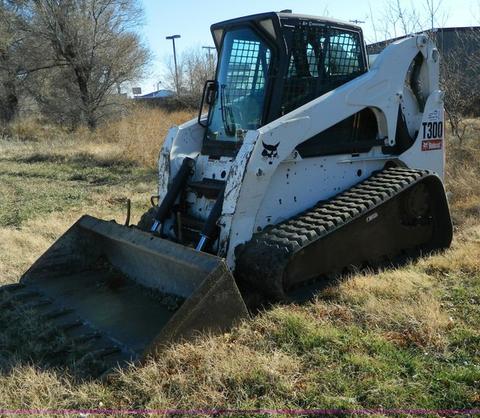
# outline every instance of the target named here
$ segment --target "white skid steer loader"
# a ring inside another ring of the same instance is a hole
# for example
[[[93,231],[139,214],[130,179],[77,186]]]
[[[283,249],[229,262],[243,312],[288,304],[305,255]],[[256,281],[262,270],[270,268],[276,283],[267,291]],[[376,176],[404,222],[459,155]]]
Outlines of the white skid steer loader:
[[[90,349],[104,365],[143,358],[169,342],[190,337],[201,331],[226,329],[249,314],[245,295],[261,295],[271,301],[289,301],[290,294],[313,280],[320,282],[354,268],[387,264],[400,257],[411,257],[449,247],[452,237],[452,225],[442,180],[444,173],[444,121],[443,94],[439,89],[439,52],[426,34],[411,36],[388,45],[370,68],[360,27],[330,19],[287,13],[272,12],[239,18],[212,25],[211,30],[219,56],[215,80],[207,81],[198,118],[170,130],[161,150],[159,160],[159,203],[143,216],[137,227],[128,227],[84,216],[25,273],[19,284],[5,288],[14,308],[24,302],[35,303],[43,318],[48,318],[74,342],[91,342]],[[201,114],[206,105],[209,113]]]

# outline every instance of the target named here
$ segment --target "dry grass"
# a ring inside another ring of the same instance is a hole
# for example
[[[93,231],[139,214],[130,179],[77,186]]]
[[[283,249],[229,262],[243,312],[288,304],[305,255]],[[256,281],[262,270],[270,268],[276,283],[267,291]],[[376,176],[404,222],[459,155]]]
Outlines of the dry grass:
[[[295,359],[280,351],[273,351],[266,353],[259,353],[245,345],[232,342],[225,337],[204,339],[196,344],[186,344],[177,346],[167,352],[162,362],[152,362],[141,368],[121,372],[119,376],[119,384],[127,388],[135,388],[135,392],[141,396],[139,400],[149,398],[148,408],[157,409],[165,409],[173,405],[185,408],[191,407],[194,398],[196,407],[203,409],[228,405],[235,407],[243,407],[250,402],[251,408],[255,407],[255,398],[261,397],[273,406],[280,400],[279,387],[285,396],[294,389],[299,376],[300,366]],[[198,398],[198,393],[202,393],[202,397]]]
[[[201,408],[223,407],[240,408],[472,408],[480,405],[480,213],[480,166],[479,121],[471,121],[468,136],[462,145],[453,139],[448,143],[447,182],[455,225],[455,239],[451,249],[444,253],[419,260],[400,269],[355,275],[319,294],[314,302],[299,306],[276,306],[224,335],[203,336],[196,342],[170,346],[160,358],[116,373],[106,382],[82,380],[61,370],[44,369],[7,351],[5,342],[0,338],[0,401],[3,407],[16,408]],[[53,136],[51,128],[36,132],[34,121],[14,129],[29,140],[0,141],[0,191],[7,205],[0,206],[0,279],[11,282],[72,223],[85,211],[104,218],[124,219],[124,198],[131,197],[136,218],[146,208],[148,197],[155,189],[155,162],[161,142],[169,126],[190,118],[189,114],[166,114],[159,111],[137,109],[132,117],[104,126],[96,132],[80,131],[70,133],[60,130]]]
[[[177,126],[195,117],[194,112],[186,111],[168,112],[160,109],[132,106],[127,117],[108,121],[93,132],[82,126],[73,131],[54,125],[49,125],[40,120],[33,117],[16,121],[5,130],[3,136],[16,143],[21,141],[27,149],[45,149],[46,145],[55,146],[62,143],[75,144],[69,153],[89,152],[106,155],[110,152],[112,158],[121,157],[126,160],[151,167],[155,167],[160,147],[169,129],[173,126]],[[68,152],[64,148],[61,152]]]
[[[41,120],[32,116],[27,118],[16,120],[2,130],[3,135],[8,137],[12,140],[26,142],[44,142],[52,139],[59,140],[69,138],[70,132],[65,128],[57,125],[53,125],[45,123]]]
[[[447,151],[446,184],[447,190],[451,193],[450,202],[454,209],[454,221],[458,224],[465,222],[468,219],[480,217],[480,187],[479,172],[480,150],[479,142],[480,140],[480,120],[470,120],[468,123],[466,138],[463,142],[453,139],[447,142]]]
[[[423,347],[431,347],[441,350],[447,345],[444,333],[451,324],[448,314],[441,309],[440,302],[435,294],[435,285],[432,277],[420,271],[414,265],[398,270],[386,271],[379,274],[367,274],[354,277],[331,289],[322,296],[327,296],[336,300],[343,306],[348,306],[355,315],[353,320],[370,329],[379,329],[407,345],[412,344]]]
[[[103,141],[117,144],[122,148],[124,155],[130,160],[152,167],[156,166],[159,149],[168,131],[172,126],[179,125],[188,120],[194,118],[192,112],[183,111],[170,113],[156,109],[151,109],[139,108],[134,110],[130,116],[119,121],[114,121],[103,126],[95,132],[95,138],[96,142]]]
[[[473,276],[480,275],[480,225],[476,224],[457,231],[457,235],[452,245],[451,250],[422,260],[418,265],[425,271],[431,274],[447,274],[452,271],[459,273],[468,274]]]

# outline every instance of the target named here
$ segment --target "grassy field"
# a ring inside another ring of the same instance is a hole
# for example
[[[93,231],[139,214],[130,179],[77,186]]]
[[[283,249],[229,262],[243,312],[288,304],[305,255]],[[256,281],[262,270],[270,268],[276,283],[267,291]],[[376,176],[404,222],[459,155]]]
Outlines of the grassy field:
[[[322,291],[313,302],[300,306],[277,306],[244,323],[230,333],[218,336],[204,336],[195,342],[172,346],[162,357],[143,366],[116,372],[106,381],[84,379],[64,371],[45,368],[34,358],[24,358],[6,334],[0,336],[0,407],[5,408],[243,408],[338,408],[347,409],[378,408],[424,408],[439,409],[480,407],[480,122],[471,120],[467,139],[461,144],[452,138],[448,143],[447,185],[455,224],[455,238],[451,249],[443,254],[421,259],[398,270],[352,276],[337,286]],[[14,126],[0,143],[0,278],[3,283],[15,282],[26,268],[70,225],[83,213],[123,222],[127,197],[133,202],[134,223],[148,206],[148,198],[156,189],[155,159],[168,125],[187,119],[188,114],[165,114],[154,111],[137,111],[133,116],[105,127],[93,134],[86,132],[69,133],[58,129],[43,127],[32,121]],[[49,350],[46,342],[39,350]]]

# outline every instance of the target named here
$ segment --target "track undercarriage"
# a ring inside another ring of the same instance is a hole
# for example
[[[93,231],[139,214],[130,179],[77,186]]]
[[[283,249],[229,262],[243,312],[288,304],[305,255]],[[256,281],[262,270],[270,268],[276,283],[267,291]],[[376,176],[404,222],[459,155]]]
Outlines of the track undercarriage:
[[[258,288],[266,295],[277,300],[286,300],[290,291],[314,279],[336,276],[353,270],[390,264],[401,257],[410,258],[436,250],[447,248],[452,240],[452,227],[446,198],[441,181],[437,176],[427,171],[402,168],[390,168],[375,174],[361,183],[325,202],[321,202],[313,208],[297,216],[254,235],[251,241],[237,248],[236,279]]]

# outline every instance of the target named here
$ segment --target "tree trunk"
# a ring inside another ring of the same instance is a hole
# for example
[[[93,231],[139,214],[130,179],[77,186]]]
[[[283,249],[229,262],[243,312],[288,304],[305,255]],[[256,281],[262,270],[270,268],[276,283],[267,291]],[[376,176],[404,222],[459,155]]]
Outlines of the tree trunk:
[[[97,119],[95,113],[93,109],[93,104],[89,94],[88,83],[87,71],[82,68],[75,67],[74,69],[78,86],[80,91],[80,97],[82,102],[83,108],[84,118],[88,126],[91,130],[95,129],[97,125]]]
[[[17,116],[19,104],[16,88],[15,82],[11,80],[7,80],[2,83],[4,93],[4,97],[0,98],[1,107],[0,110],[0,120],[5,124],[11,122]]]

